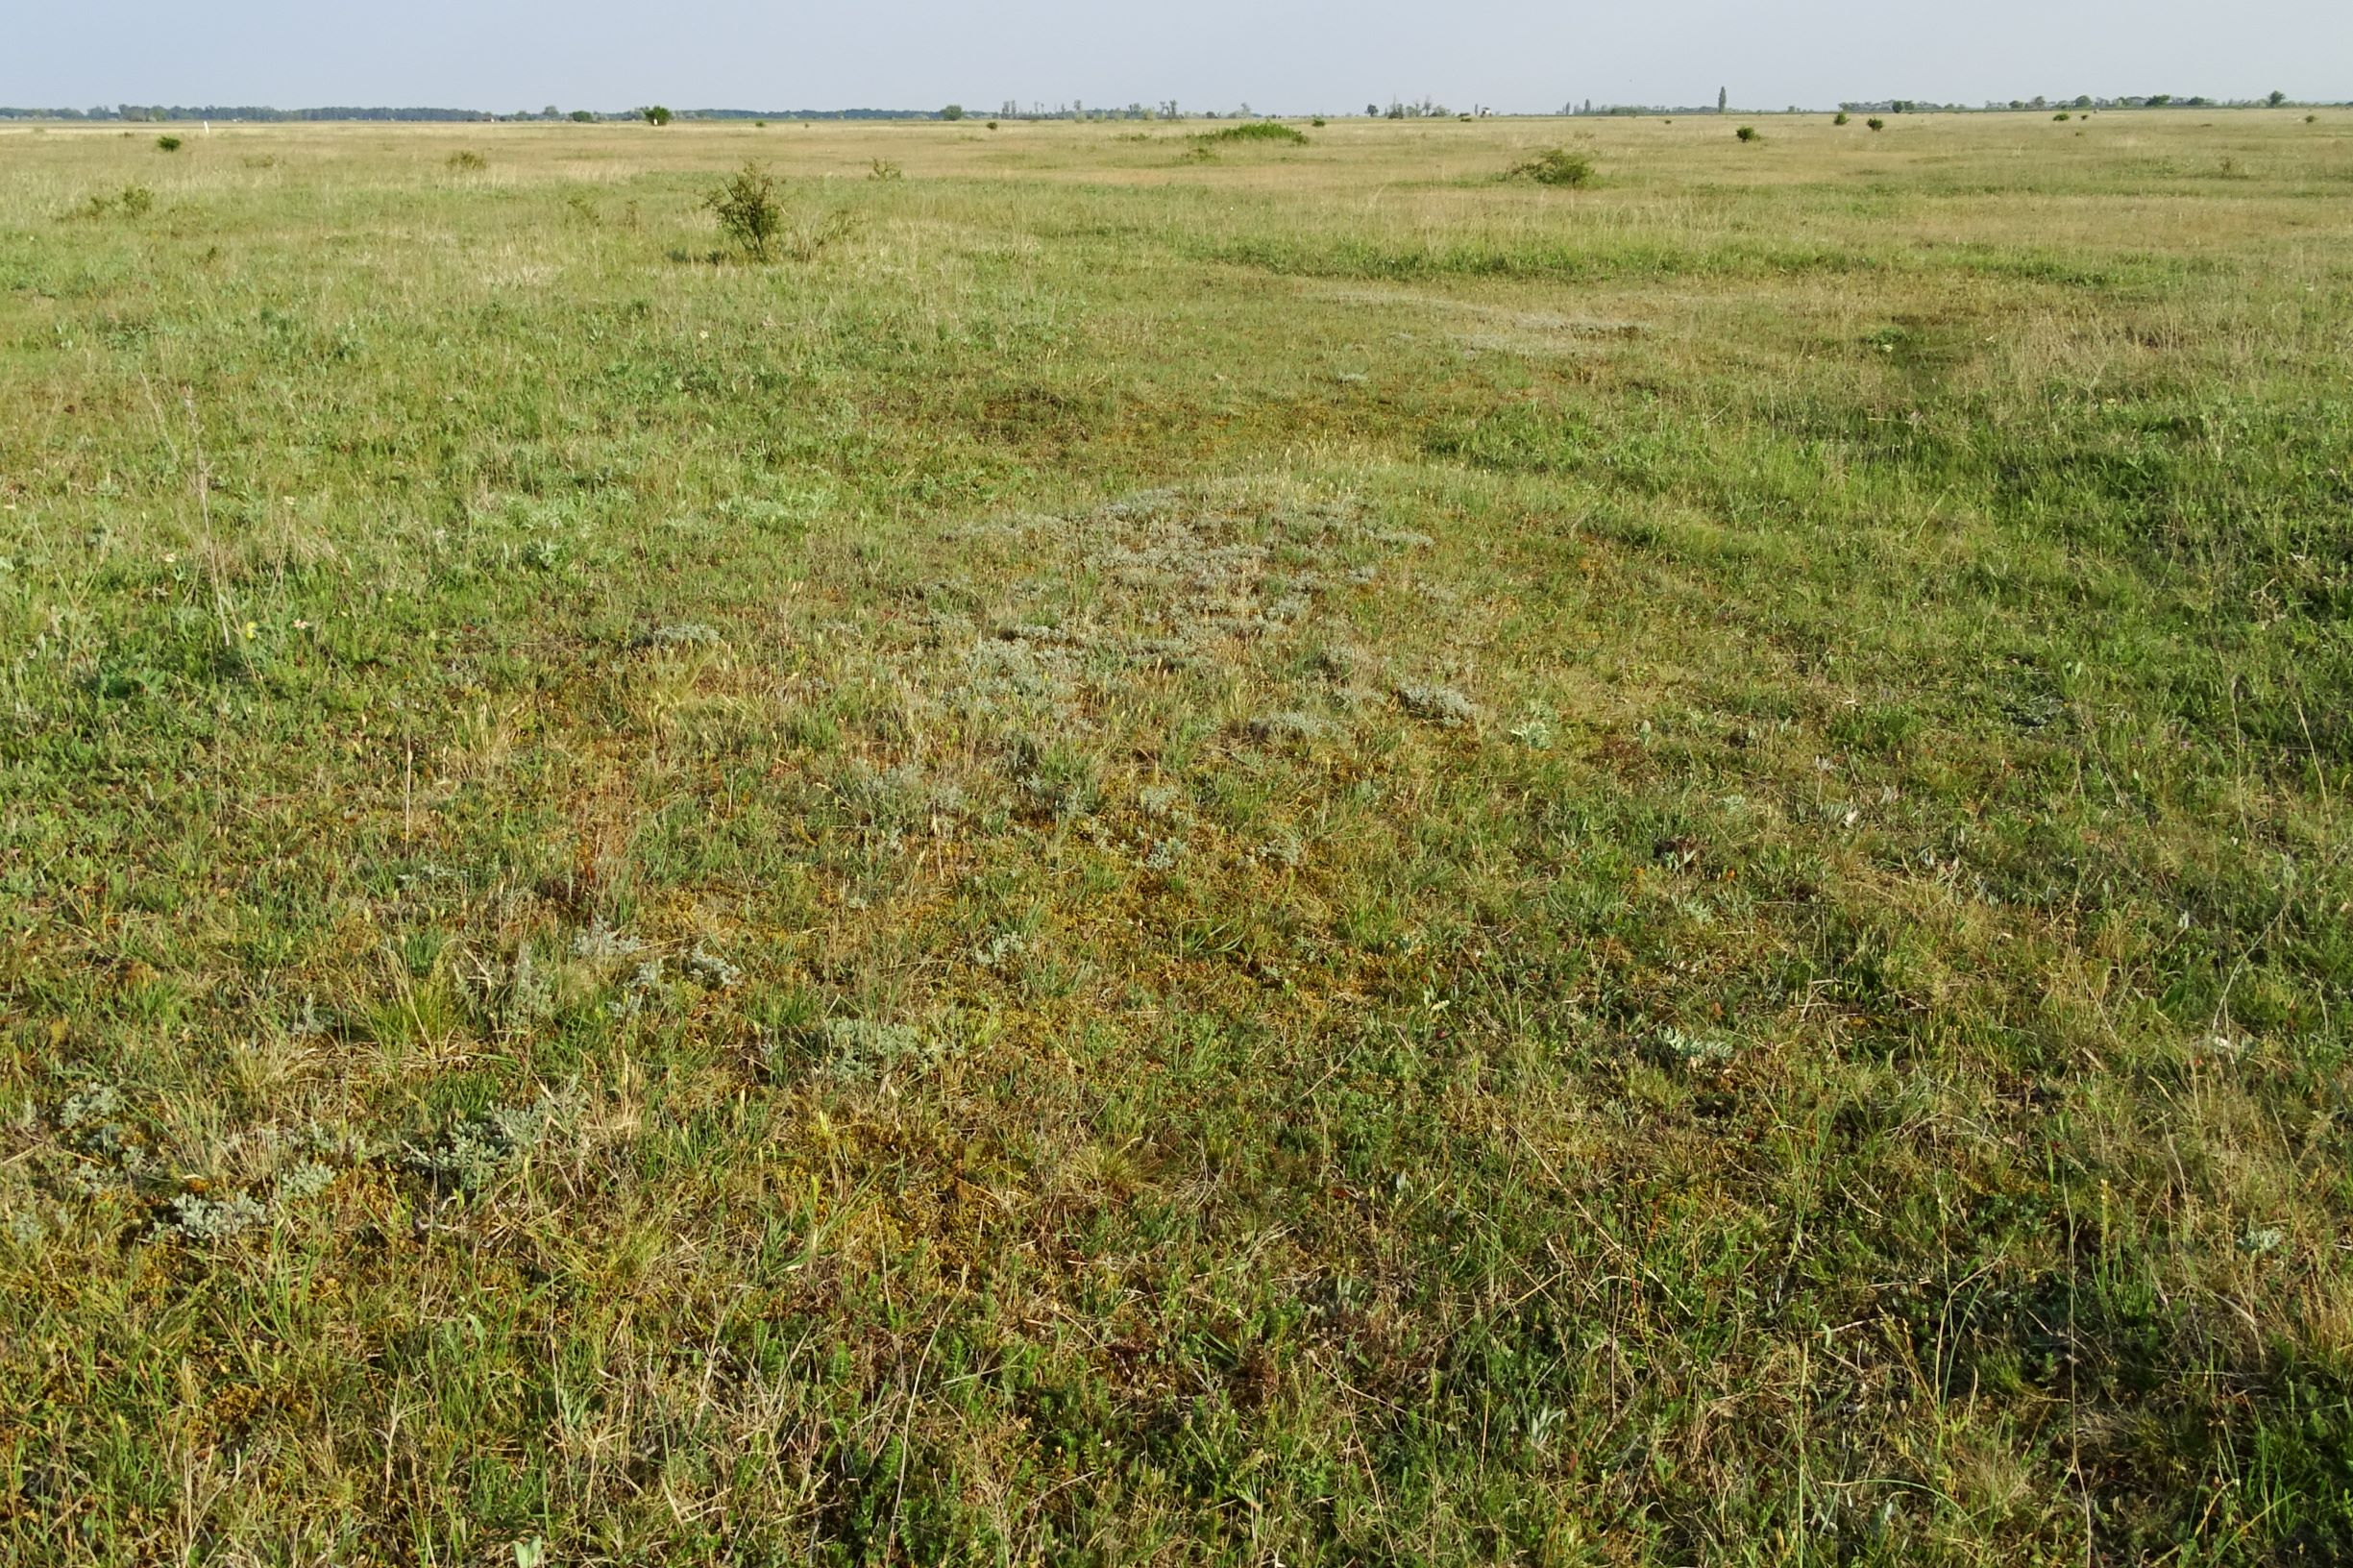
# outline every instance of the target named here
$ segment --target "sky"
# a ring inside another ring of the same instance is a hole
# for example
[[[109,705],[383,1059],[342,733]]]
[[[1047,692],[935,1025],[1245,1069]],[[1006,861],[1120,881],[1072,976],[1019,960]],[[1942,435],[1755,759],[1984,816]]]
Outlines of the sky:
[[[492,110],[678,108],[995,108],[1007,100],[1111,106],[1174,100],[1187,111],[1360,112],[1367,103],[1431,97],[1455,109],[1546,111],[1569,102],[1709,104],[1723,86],[1736,108],[1766,109],[1897,97],[1945,102],[2150,94],[2353,99],[2353,2],[2336,0],[1164,0],[1151,6],[1079,0],[11,0],[0,32],[0,105],[86,108],[110,104],[404,105]]]

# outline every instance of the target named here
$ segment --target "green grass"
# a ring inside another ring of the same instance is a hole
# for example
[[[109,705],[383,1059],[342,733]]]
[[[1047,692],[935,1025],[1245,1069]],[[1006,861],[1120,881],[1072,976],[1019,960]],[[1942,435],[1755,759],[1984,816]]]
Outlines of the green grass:
[[[2352,117],[2277,113],[1901,117],[1872,138],[1793,116],[1743,149],[1717,124],[1601,123],[1571,151],[1609,173],[1576,199],[1496,178],[1557,127],[1336,123],[1285,159],[1179,164],[1107,127],[822,127],[216,128],[162,160],[147,137],[58,127],[0,139],[0,1555],[29,1562],[2326,1562],[2353,1554],[2348,1007],[2353,1007]],[[787,222],[770,265],[729,258],[700,203],[748,155],[772,165]]]

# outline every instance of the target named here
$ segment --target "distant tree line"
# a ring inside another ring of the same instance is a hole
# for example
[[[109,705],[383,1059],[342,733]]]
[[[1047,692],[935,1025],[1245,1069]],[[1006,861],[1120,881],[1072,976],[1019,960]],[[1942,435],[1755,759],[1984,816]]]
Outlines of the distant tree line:
[[[328,107],[283,110],[263,106],[123,105],[86,109],[0,107],[0,120],[38,120],[149,122],[212,121],[275,123],[336,121],[484,123],[631,121],[641,117],[644,110],[562,110],[551,105],[542,110],[501,113],[486,110],[422,107]],[[921,120],[935,117],[930,110],[858,109],[769,110],[720,109],[675,110],[674,117],[680,120],[797,119],[816,120]]]
[[[0,120],[160,122],[315,122],[349,121],[488,123],[556,122],[604,123],[646,119],[654,111],[642,108],[620,110],[561,110],[555,106],[509,113],[447,108],[338,106],[287,110],[257,106],[119,105],[86,109],[0,107]],[[1850,112],[1904,114],[2050,110],[2078,110],[2191,108],[2312,107],[2275,91],[2261,99],[2230,100],[2193,95],[2035,97],[1973,105],[1896,98],[1841,102],[1839,110]],[[964,118],[961,105],[942,110],[898,109],[786,110],[713,109],[659,110],[669,120],[753,120],[901,121]],[[1177,120],[1189,117],[1174,100],[1091,108],[1078,101],[1023,104],[1008,98],[995,115],[1003,120]],[[1726,112],[1729,93],[1720,90],[1717,103],[1687,106],[1568,103],[1556,112],[1565,116],[1623,117],[1692,115]],[[1457,111],[1428,97],[1418,102],[1367,103],[1366,117],[1397,119],[1455,117]],[[1245,102],[1231,116],[1248,119],[1259,114]],[[1229,114],[1206,110],[1189,117],[1219,119]]]
[[[2274,91],[2259,99],[2216,99],[2201,95],[2152,94],[2104,97],[2088,94],[1989,100],[1977,105],[1903,99],[1842,102],[1839,109],[1852,112],[1872,111],[1891,113],[1955,112],[2058,110],[2097,110],[2176,108],[2278,108],[2293,103],[2284,91]]]

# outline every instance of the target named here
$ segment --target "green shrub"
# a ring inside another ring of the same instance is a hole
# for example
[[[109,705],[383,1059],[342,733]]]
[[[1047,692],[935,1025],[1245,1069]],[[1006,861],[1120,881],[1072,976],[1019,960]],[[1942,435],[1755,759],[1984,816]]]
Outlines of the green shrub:
[[[1311,122],[1313,127],[1318,128],[1324,128],[1328,123],[1325,117],[1319,115],[1312,117]]]
[[[772,177],[758,163],[748,160],[736,174],[707,194],[702,205],[714,214],[723,233],[748,256],[759,260],[767,259],[771,244],[783,228],[783,212]]]
[[[2054,122],[2064,122],[2069,121],[2071,117],[2071,112],[2062,110],[2053,115]]]
[[[1868,129],[1874,132],[1878,132],[1884,129],[1885,121],[1877,117],[1872,117],[1866,121]]]
[[[1507,170],[1504,177],[1507,180],[1526,180],[1549,186],[1564,188],[1582,188],[1592,184],[1596,177],[1595,167],[1589,159],[1564,148],[1556,147],[1543,151]]]
[[[1844,127],[1851,123],[1851,116],[1847,111],[1841,110],[1835,114],[1833,121],[1834,126]]]
[[[166,153],[176,153],[184,144],[182,138],[169,135],[158,136],[156,143],[158,148]]]
[[[1735,134],[1738,140],[1744,143],[1752,143],[1761,139],[1760,134],[1752,126],[1743,126],[1738,128]]]
[[[986,129],[992,132],[999,130],[999,122],[994,119],[990,119],[986,124]]]
[[[945,121],[954,122],[963,120],[967,112],[961,105],[949,104],[943,109],[940,117]]]
[[[447,167],[453,172],[479,172],[487,167],[486,159],[479,152],[469,149],[462,149],[450,155],[447,160]]]
[[[1213,132],[1198,134],[1194,139],[1203,142],[1271,142],[1306,144],[1309,138],[1295,127],[1272,121],[1259,121],[1235,125]]]
[[[640,110],[640,115],[648,125],[657,127],[666,126],[672,122],[674,117],[673,111],[663,106],[655,105]]]

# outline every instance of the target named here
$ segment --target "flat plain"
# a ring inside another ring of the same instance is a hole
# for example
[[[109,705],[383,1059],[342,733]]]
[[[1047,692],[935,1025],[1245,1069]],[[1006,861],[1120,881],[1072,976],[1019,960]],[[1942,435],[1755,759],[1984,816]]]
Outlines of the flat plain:
[[[1299,122],[1306,143],[1201,140],[1195,124],[181,127],[10,127],[0,143],[0,1553],[17,1563],[2259,1563],[2353,1553],[2353,110],[1915,117],[1605,121]],[[765,263],[731,255],[700,200],[747,159],[777,175],[787,230]],[[1497,178],[1555,144],[1592,159],[1584,189]]]

